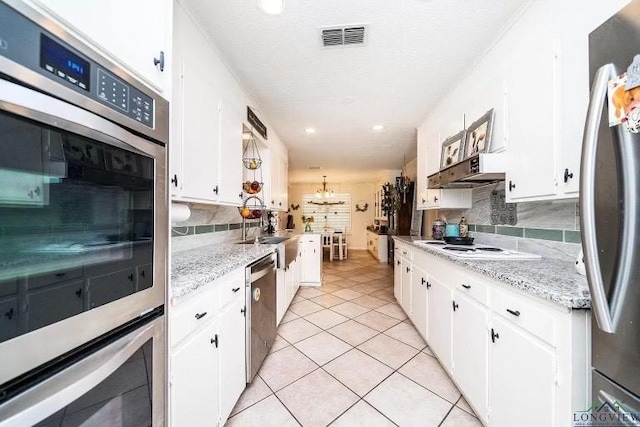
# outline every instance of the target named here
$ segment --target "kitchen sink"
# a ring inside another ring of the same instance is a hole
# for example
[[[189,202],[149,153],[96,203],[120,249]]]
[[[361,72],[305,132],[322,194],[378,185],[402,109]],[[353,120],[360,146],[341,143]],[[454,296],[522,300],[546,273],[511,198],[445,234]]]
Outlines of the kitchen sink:
[[[276,245],[276,251],[278,255],[278,268],[282,269],[287,268],[292,261],[297,257],[298,251],[298,239],[291,236],[286,237],[274,236],[262,236],[258,237],[258,244],[265,244]],[[239,242],[237,244],[255,244],[255,238]]]
[[[258,243],[261,244],[279,244],[291,238],[289,237],[266,236],[260,236],[262,237],[258,237]],[[255,238],[254,239],[250,239],[243,241],[237,243],[239,244],[251,244],[255,243]]]

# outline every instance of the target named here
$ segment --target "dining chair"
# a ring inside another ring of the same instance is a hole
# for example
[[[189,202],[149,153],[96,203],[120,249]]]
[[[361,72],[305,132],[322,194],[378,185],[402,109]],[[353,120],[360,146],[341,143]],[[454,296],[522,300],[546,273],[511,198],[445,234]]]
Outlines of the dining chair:
[[[333,233],[323,233],[322,236],[322,243],[323,259],[324,257],[324,249],[327,248],[329,249],[329,259],[332,263],[334,256],[333,237]]]
[[[337,255],[338,259],[342,260],[346,258],[347,254],[346,247],[346,241],[347,237],[345,232],[336,232],[333,236],[333,245],[334,255]]]

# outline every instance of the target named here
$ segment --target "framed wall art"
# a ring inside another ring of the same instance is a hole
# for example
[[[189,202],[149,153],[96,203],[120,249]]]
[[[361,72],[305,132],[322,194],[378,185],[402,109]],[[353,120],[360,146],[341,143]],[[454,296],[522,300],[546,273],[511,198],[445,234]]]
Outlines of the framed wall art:
[[[440,169],[446,168],[458,162],[462,159],[462,155],[465,138],[465,131],[463,130],[455,135],[448,138],[444,141],[442,145],[441,162]]]
[[[493,109],[491,109],[467,128],[463,155],[460,160],[468,158],[480,153],[485,153],[489,150],[492,132],[493,118]]]

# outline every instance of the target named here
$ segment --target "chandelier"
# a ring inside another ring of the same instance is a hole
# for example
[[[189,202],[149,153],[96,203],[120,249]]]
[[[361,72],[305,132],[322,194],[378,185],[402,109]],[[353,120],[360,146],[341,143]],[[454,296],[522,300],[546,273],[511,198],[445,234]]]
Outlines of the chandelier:
[[[344,204],[344,201],[340,201],[330,200],[335,197],[335,193],[331,190],[328,190],[327,187],[326,176],[323,176],[322,189],[317,189],[316,194],[315,192],[315,197],[318,201],[309,201],[308,203],[312,204],[321,205],[333,205]]]

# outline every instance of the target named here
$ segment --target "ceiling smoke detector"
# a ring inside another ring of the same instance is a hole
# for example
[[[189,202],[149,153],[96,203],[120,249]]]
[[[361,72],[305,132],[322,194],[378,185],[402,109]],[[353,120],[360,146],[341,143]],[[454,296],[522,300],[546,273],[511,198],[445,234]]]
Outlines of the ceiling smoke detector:
[[[366,25],[351,25],[347,26],[335,27],[321,29],[321,38],[324,47],[357,46],[361,46],[365,44],[365,35]]]

